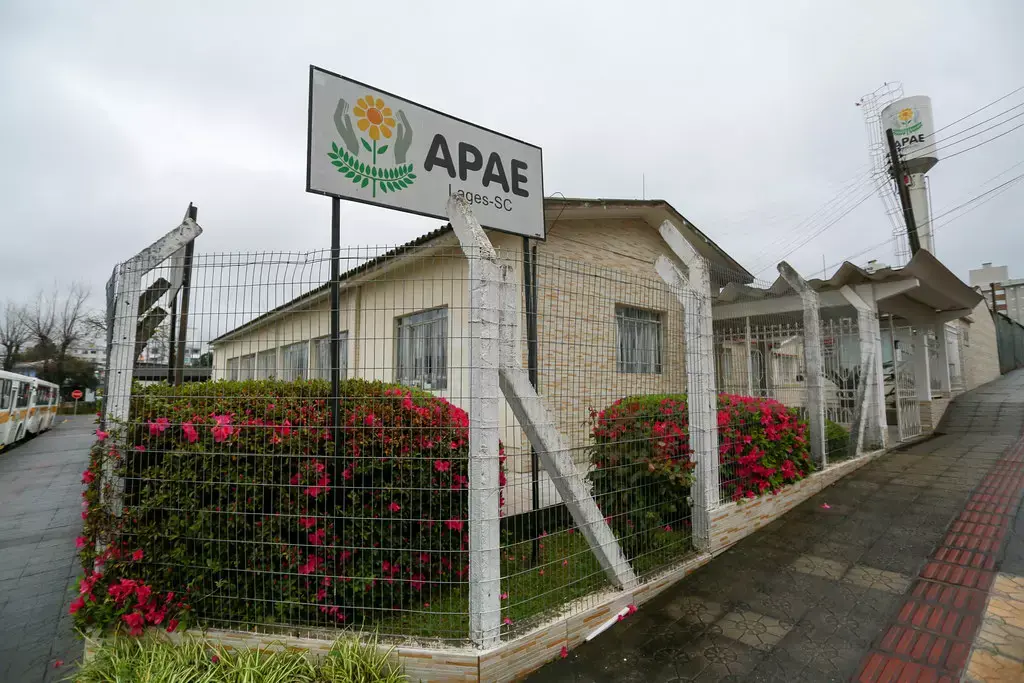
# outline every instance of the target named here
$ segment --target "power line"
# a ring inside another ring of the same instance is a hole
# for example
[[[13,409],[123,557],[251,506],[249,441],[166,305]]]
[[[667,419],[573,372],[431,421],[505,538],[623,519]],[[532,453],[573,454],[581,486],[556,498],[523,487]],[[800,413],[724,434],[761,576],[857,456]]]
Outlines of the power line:
[[[946,160],[975,149],[989,143],[1010,133],[1024,126],[1024,122],[1006,131],[975,145],[956,152],[945,157]]]
[[[936,151],[959,144],[965,140],[973,138],[995,128],[1001,126],[1010,121],[1024,116],[1024,112],[1019,113],[1000,122],[966,137],[956,140],[953,139],[979,126],[989,122],[1011,111],[1020,107],[1024,107],[1024,101],[1014,107],[1004,111],[997,115],[970,127],[966,128],[938,141],[921,146],[921,150]]]
[[[1024,173],[1006,182],[1001,184],[931,218],[931,229],[933,233],[939,229],[960,218],[990,201],[1007,190],[1014,184],[1024,179]],[[894,236],[868,247],[862,251],[846,256],[840,261],[827,266],[826,271],[845,262],[858,257],[875,249],[893,242],[901,236]],[[993,195],[984,201],[938,225],[933,224],[935,220],[944,217],[980,200],[989,195]],[[1015,165],[1020,165],[1023,161]]]
[[[967,119],[984,110],[1010,97],[1020,91],[1024,90],[1024,85],[1016,89],[976,110],[945,126],[934,131],[934,133],[940,132]]]

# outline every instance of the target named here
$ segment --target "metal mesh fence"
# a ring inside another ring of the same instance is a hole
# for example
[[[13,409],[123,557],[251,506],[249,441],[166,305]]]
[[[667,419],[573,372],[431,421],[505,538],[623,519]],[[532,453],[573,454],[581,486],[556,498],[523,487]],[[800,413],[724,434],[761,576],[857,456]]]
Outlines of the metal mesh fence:
[[[394,636],[463,642],[469,637],[469,404],[472,381],[468,259],[453,239],[440,247],[342,249],[338,343],[339,395],[331,395],[330,252],[197,255],[191,258],[187,314],[180,295],[169,305],[166,286],[179,276],[181,261],[175,258],[138,277],[119,266],[111,287],[111,373],[134,377],[130,392],[110,383],[112,456],[103,464],[112,483],[105,500],[117,514],[101,544],[140,556],[125,572],[159,590],[185,596],[192,615],[205,626],[315,633],[348,626]],[[514,634],[560,610],[584,607],[610,580],[557,492],[558,476],[577,476],[592,495],[641,580],[691,552],[691,487],[696,476],[689,443],[683,293],[665,284],[648,264],[618,270],[506,247],[498,250],[498,262],[515,283],[519,363],[530,372],[547,412],[547,426],[559,432],[577,470],[555,476],[544,468],[508,404],[501,402],[501,633]],[[128,349],[123,332],[132,325],[137,339]]]
[[[655,273],[650,264],[638,262],[635,270],[613,269],[547,255],[542,252],[527,255],[527,285],[524,300],[522,363],[535,379],[538,391],[549,411],[550,426],[560,432],[580,473],[638,576],[646,577],[690,551],[691,511],[687,496],[694,473],[688,438],[686,402],[687,380],[682,305],[677,295]],[[503,528],[502,583],[504,632],[518,632],[566,605],[577,610],[593,601],[593,590],[609,586],[606,576],[562,502],[551,479],[512,420],[506,419],[504,437],[507,455],[506,518]],[[516,267],[521,267],[521,255],[513,255]]]
[[[715,271],[701,256],[653,263],[620,255],[615,265],[565,258],[552,243],[523,250],[516,239],[498,238],[494,271],[479,267],[488,254],[464,250],[452,233],[418,247],[341,249],[337,299],[332,293],[330,252],[180,255],[143,273],[135,260],[116,269],[109,291],[108,425],[112,446],[100,448],[111,525],[96,540],[132,561],[118,570],[186,603],[190,615],[205,626],[335,635],[337,627],[373,631],[383,636],[461,642],[487,638],[481,609],[501,619],[493,634],[511,638],[557,614],[574,613],[598,602],[602,590],[649,579],[709,543],[711,509],[779,491],[824,466],[874,445],[864,422],[878,339],[876,323],[865,336],[853,307],[831,303],[807,318],[809,300],[780,284],[737,284],[735,272]],[[513,333],[510,346],[501,341],[501,367],[524,372],[533,388],[480,384],[484,318]],[[491,500],[473,488],[472,436],[498,427],[500,475]],[[485,272],[500,272],[500,299],[494,311],[474,309]],[[496,551],[500,566],[469,565],[481,551]],[[499,587],[500,599],[486,606],[485,574]],[[496,399],[497,413],[479,415],[480,398]],[[535,406],[524,423],[524,399]],[[495,533],[474,536],[482,525]]]

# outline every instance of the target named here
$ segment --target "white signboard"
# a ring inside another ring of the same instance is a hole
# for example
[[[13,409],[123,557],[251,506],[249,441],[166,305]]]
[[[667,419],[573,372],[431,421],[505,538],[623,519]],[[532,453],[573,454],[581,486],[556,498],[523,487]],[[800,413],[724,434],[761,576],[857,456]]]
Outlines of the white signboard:
[[[484,227],[544,239],[542,150],[538,147],[480,127],[316,67],[311,66],[307,172],[307,191],[386,207],[447,220],[445,206],[450,194],[462,194],[471,204],[476,217]]]

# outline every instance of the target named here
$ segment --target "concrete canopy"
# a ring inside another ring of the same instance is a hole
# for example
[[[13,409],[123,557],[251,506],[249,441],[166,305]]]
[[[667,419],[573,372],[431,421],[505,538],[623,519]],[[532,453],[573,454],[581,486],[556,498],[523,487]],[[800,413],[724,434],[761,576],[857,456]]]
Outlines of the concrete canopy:
[[[885,268],[869,271],[848,262],[843,263],[829,279],[809,279],[810,286],[819,294],[822,309],[852,307],[850,296],[869,287],[880,313],[892,315],[909,323],[929,324],[968,316],[982,299],[982,295],[962,281],[928,251],[922,249],[902,268]],[[713,316],[716,322],[749,317],[754,321],[797,320],[802,309],[799,297],[781,277],[767,287],[760,288],[734,282],[726,285],[713,301]],[[828,317],[824,309],[822,317]]]

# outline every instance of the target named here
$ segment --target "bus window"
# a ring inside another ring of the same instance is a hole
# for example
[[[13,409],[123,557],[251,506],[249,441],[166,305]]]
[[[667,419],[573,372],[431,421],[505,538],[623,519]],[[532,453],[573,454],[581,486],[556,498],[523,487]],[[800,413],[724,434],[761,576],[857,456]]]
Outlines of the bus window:
[[[9,410],[12,402],[11,398],[12,390],[12,381],[8,379],[0,380],[0,410]]]
[[[30,399],[31,389],[31,385],[27,383],[22,382],[18,384],[18,389],[16,407],[19,408],[23,408],[28,407]]]

